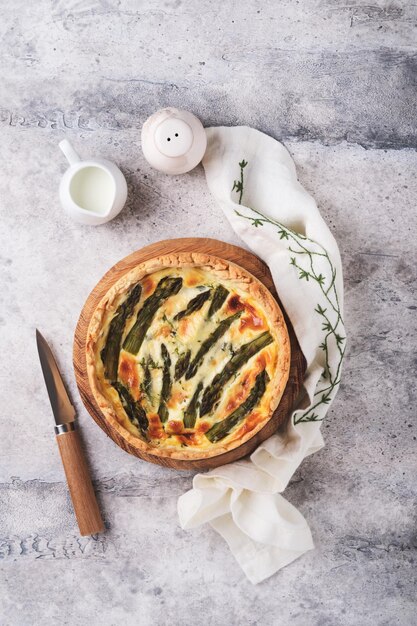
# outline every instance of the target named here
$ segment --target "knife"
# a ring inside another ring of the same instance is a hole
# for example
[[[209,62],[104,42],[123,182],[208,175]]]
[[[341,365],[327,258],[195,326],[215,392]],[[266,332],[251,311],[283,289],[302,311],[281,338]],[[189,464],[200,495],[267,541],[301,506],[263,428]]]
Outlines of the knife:
[[[90,535],[103,531],[104,527],[93,488],[89,471],[82,448],[81,442],[75,420],[75,411],[64,385],[63,380],[51,350],[41,333],[36,328],[36,338],[38,351],[43,374],[56,424],[54,429],[76,517],[81,536]]]

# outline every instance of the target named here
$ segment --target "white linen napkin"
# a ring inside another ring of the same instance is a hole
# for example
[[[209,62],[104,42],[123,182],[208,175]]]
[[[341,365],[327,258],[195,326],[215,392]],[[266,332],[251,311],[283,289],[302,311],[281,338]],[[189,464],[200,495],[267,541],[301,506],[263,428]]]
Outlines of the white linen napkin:
[[[307,368],[304,386],[307,394],[293,413],[285,431],[275,435],[259,446],[249,458],[194,476],[192,489],[179,498],[178,510],[181,527],[189,529],[207,522],[223,536],[241,567],[252,583],[258,583],[314,547],[309,527],[301,513],[280,495],[303,459],[324,446],[320,430],[321,423],[338,390],[346,341],[343,319],[343,286],[341,260],[336,242],[322,218],[313,199],[298,182],[294,162],[284,146],[261,132],[245,127],[219,127],[207,129],[208,147],[203,163],[209,188],[236,232],[252,251],[265,261],[269,267],[279,296],[290,319],[307,362]]]

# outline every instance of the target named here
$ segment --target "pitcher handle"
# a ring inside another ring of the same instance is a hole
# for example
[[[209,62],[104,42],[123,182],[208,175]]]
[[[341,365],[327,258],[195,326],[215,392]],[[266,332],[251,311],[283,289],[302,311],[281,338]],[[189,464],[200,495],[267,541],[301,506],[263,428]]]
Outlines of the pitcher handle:
[[[71,166],[72,165],[81,161],[80,157],[79,156],[71,144],[67,139],[63,139],[59,144],[59,147],[65,156]]]

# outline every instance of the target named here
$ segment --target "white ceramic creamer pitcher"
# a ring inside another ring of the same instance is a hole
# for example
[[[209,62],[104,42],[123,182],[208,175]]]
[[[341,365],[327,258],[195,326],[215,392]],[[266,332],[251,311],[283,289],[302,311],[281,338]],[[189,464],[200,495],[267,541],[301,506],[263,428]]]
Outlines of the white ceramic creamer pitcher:
[[[91,225],[99,225],[107,222],[114,218],[122,209],[127,199],[127,183],[120,169],[113,163],[104,159],[93,159],[82,161],[68,140],[64,139],[58,145],[66,157],[70,165],[61,180],[59,192],[61,204],[64,209],[73,219],[79,223]]]

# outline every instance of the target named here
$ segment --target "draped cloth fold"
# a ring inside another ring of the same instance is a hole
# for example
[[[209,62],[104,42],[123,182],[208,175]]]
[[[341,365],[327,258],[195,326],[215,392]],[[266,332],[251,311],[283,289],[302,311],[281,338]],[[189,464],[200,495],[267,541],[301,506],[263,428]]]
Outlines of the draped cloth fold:
[[[337,244],[320,214],[314,201],[297,180],[294,162],[284,146],[261,132],[245,127],[219,127],[207,129],[208,147],[203,161],[208,187],[235,231],[248,247],[267,263],[282,303],[290,319],[308,364],[304,384],[306,395],[301,407],[296,407],[284,431],[274,435],[258,447],[248,459],[235,462],[195,476],[192,489],[179,498],[178,511],[181,526],[187,530],[208,522],[224,539],[249,580],[254,584],[260,582],[314,547],[310,529],[302,514],[281,495],[295,471],[305,457],[320,449],[324,445],[320,430],[321,423],[338,390],[346,341],[343,319],[343,285],[341,261]]]

